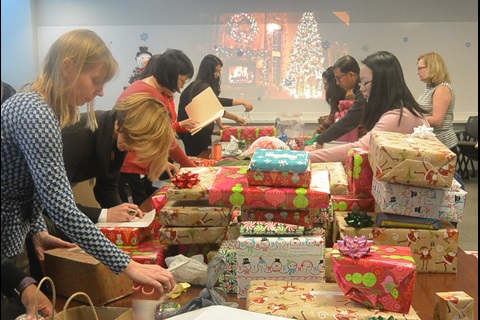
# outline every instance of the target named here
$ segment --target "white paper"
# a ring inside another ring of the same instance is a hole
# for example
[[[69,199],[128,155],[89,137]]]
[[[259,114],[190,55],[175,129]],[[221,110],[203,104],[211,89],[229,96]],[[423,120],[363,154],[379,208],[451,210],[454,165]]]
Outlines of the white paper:
[[[143,228],[147,227],[152,223],[155,216],[155,210],[153,210],[148,213],[142,218],[136,217],[133,221],[127,222],[100,222],[96,223],[97,228],[98,227],[134,227]]]
[[[185,108],[187,114],[190,119],[193,119],[199,122],[199,125],[189,131],[193,135],[206,126],[213,122],[217,119],[223,117],[224,109],[210,86],[192,99],[192,100]]]

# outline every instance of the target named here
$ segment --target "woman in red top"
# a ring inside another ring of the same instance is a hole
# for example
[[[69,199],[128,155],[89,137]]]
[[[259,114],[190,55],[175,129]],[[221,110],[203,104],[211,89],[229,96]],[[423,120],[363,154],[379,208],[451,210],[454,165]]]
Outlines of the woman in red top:
[[[188,119],[177,123],[177,117],[176,108],[174,103],[173,94],[180,91],[184,86],[193,76],[194,70],[191,60],[182,51],[174,49],[168,49],[156,59],[152,75],[141,80],[139,80],[130,85],[120,96],[118,100],[122,99],[132,94],[143,92],[151,93],[161,101],[169,111],[171,116],[172,126],[177,133],[184,133],[188,132],[198,124],[195,120]],[[127,183],[131,188],[133,201],[138,206],[155,191],[148,178],[147,165],[149,164],[138,162],[134,153],[128,153],[123,165],[119,181],[119,191],[123,201],[129,201],[125,191]],[[195,165],[187,156],[179,144],[175,140],[169,153],[169,156],[182,167],[194,167]],[[168,165],[167,172],[171,177],[171,171],[178,171],[177,167],[173,165]]]

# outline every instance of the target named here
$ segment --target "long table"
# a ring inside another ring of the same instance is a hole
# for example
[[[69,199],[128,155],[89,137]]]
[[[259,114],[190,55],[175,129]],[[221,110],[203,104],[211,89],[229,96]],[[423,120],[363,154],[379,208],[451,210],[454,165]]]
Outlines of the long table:
[[[416,279],[413,301],[412,306],[422,320],[433,320],[433,315],[436,292],[459,291],[463,291],[475,299],[475,315],[474,319],[478,319],[478,260],[475,256],[467,254],[459,247],[457,258],[458,260],[458,269],[457,274],[432,274],[418,273]],[[196,286],[190,288],[178,298],[172,301],[178,302],[182,305],[197,297],[203,288]],[[131,307],[132,303],[131,297],[126,297],[108,304],[108,306],[114,306]],[[246,299],[237,298],[235,294],[228,294],[229,301],[238,303],[241,309],[246,309]],[[150,197],[139,207],[144,211],[149,212],[152,208]],[[62,310],[66,298],[57,297],[57,311]],[[75,301],[72,306],[82,304]]]

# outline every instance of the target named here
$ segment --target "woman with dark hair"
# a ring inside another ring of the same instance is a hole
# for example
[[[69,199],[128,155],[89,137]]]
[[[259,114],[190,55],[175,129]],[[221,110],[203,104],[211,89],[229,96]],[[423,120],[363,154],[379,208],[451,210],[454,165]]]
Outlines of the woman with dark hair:
[[[117,100],[120,100],[136,93],[149,93],[153,95],[162,102],[170,113],[173,128],[177,133],[184,132],[188,132],[199,123],[191,119],[188,119],[177,122],[177,115],[173,95],[175,92],[179,92],[194,74],[194,70],[191,60],[186,54],[179,50],[173,49],[168,49],[156,59],[156,62],[153,66],[153,71],[152,75],[135,82],[126,89]],[[129,152],[123,164],[119,181],[119,187],[120,195],[123,201],[128,201],[126,189],[128,189],[127,185],[131,188],[133,200],[135,204],[139,205],[151,195],[157,189],[152,186],[150,179],[147,178],[148,174],[148,163],[138,161],[136,154],[132,152]],[[175,140],[169,152],[169,156],[182,167],[195,167],[193,161],[188,158],[179,144]],[[168,162],[166,170],[170,177],[172,172],[177,172],[178,168],[174,165]]]
[[[196,96],[210,86],[217,97],[220,95],[221,89],[221,69],[223,65],[222,61],[214,55],[210,54],[204,57],[201,61],[197,75],[196,80],[189,85],[181,94],[178,109],[178,116],[179,120],[184,120],[188,118],[185,108],[192,100]],[[209,157],[209,148],[213,142],[211,138],[214,128],[214,122],[202,129],[194,135],[187,133],[180,133],[179,136],[184,143],[186,154],[190,156],[196,156]],[[242,100],[223,98],[218,97],[220,103],[226,107],[238,105],[243,105],[246,111],[250,111],[254,108],[249,102]],[[241,125],[246,124],[245,119],[225,110],[223,117],[234,121]],[[216,122],[222,130],[224,127],[220,119]]]
[[[359,128],[363,114],[365,103],[364,97],[363,96],[359,89],[359,76],[360,68],[357,61],[351,55],[345,55],[338,59],[333,66],[334,75],[337,85],[348,92],[352,91],[354,97],[352,97],[354,101],[353,105],[343,117],[331,125],[328,129],[323,131],[316,139],[317,145],[317,149],[323,148],[323,144],[333,141],[358,128],[359,129],[358,136],[361,137],[367,132],[361,127]]]
[[[335,113],[339,111],[338,107],[340,100],[354,100],[355,98],[351,90],[348,91],[337,85],[333,66],[329,66],[322,74],[322,79],[325,91],[325,99],[330,107],[330,114],[323,119],[319,119],[319,126],[314,133],[320,134],[334,124],[335,120],[334,117]]]
[[[365,98],[366,104],[362,122],[365,127],[369,132],[358,141],[332,148],[315,150],[311,152],[311,162],[345,162],[345,156],[349,149],[359,147],[368,147],[370,140],[370,131],[374,129],[380,131],[387,131],[403,133],[412,133],[414,128],[423,125],[429,126],[428,122],[423,115],[424,111],[418,104],[406,84],[401,66],[398,60],[392,53],[384,51],[380,51],[367,56],[362,62],[363,64],[360,71],[360,81],[359,88]]]

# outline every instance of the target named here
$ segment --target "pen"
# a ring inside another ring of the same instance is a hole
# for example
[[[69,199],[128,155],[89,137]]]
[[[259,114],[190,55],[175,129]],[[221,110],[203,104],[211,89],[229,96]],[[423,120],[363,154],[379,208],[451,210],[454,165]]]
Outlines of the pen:
[[[133,198],[132,194],[131,189],[128,183],[126,183],[125,186],[125,191],[127,198],[128,203],[134,204],[133,203]]]

